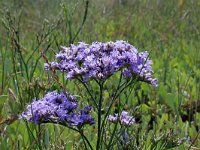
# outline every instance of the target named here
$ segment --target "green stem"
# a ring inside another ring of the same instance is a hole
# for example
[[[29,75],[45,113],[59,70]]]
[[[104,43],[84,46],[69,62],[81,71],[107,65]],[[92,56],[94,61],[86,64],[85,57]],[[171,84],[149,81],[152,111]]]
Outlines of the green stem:
[[[85,84],[82,79],[76,78],[82,85],[83,83],[83,85],[87,91],[95,105],[95,106],[98,110],[98,106],[96,101],[95,100],[95,99],[89,89],[87,85],[86,86],[86,82]]]
[[[86,148],[87,149],[85,141],[86,141],[89,146],[91,150],[93,150],[93,149],[89,141],[85,135],[84,134],[82,130],[81,129],[79,133],[81,134],[81,135],[83,139],[84,143],[84,144]]]
[[[84,138],[82,135],[82,131],[80,131],[81,136],[84,144],[85,149],[87,150],[88,149]]]
[[[37,139],[38,143],[39,149],[42,150],[41,139],[41,125],[39,123],[38,128],[38,132],[36,128],[37,135],[38,139],[38,141]]]
[[[86,0],[85,10],[83,19],[81,25],[77,31],[75,35],[71,40],[70,42],[72,42],[69,44],[74,43],[75,40],[79,34],[82,29],[87,17],[88,12],[89,0]]]
[[[93,150],[92,146],[89,141],[87,137],[84,135],[83,130],[77,129],[69,125],[68,125],[64,122],[57,122],[53,120],[50,120],[51,123],[55,124],[59,124],[72,130],[77,132],[82,136],[83,140],[85,140],[89,146],[91,150]],[[42,122],[45,123],[50,123],[48,122]]]
[[[112,148],[111,147],[112,142],[116,131],[117,129],[118,121],[115,125],[114,129],[111,136],[108,146],[108,149]]]
[[[3,54],[3,49],[1,49],[2,63],[1,61],[2,65],[2,75],[1,79],[2,77],[1,87],[2,91],[1,89],[0,94],[3,94],[4,88],[4,82],[5,68],[5,59],[3,58],[6,58],[6,49],[4,53]]]
[[[102,107],[103,93],[103,83],[102,81],[99,85],[100,89],[100,94],[98,108],[98,134],[97,141],[96,150],[99,150],[100,149],[101,139],[101,111]]]

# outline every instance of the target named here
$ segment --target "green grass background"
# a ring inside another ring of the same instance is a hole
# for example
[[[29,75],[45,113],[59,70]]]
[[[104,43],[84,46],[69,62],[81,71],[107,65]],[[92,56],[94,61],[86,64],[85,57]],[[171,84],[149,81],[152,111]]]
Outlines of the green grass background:
[[[81,41],[88,43],[95,41],[108,41],[123,40],[127,41],[136,47],[140,51],[148,51],[153,62],[153,68],[155,76],[158,80],[158,87],[154,88],[144,83],[136,85],[127,103],[125,93],[121,98],[125,105],[123,109],[133,112],[131,113],[140,120],[134,127],[129,129],[129,132],[139,138],[133,141],[132,146],[136,149],[194,149],[200,148],[200,112],[200,20],[200,1],[194,0],[90,0],[88,10],[87,18],[80,33],[74,41],[75,44]],[[83,142],[80,136],[72,131],[58,125],[47,124],[39,126],[17,120],[18,115],[24,110],[27,104],[31,102],[33,98],[39,99],[49,90],[59,89],[59,85],[55,79],[53,74],[45,71],[43,65],[45,61],[42,55],[45,55],[50,61],[54,61],[54,54],[60,50],[60,45],[64,45],[68,46],[70,42],[70,36],[74,37],[83,20],[85,8],[85,2],[82,0],[35,0],[22,0],[18,1],[14,0],[0,0],[0,16],[1,20],[0,33],[0,95],[0,150],[15,149],[83,149]],[[63,78],[63,74],[57,74],[60,82],[65,84],[66,89],[76,95],[80,96],[80,103],[83,105],[87,103],[84,89],[75,82],[66,82]],[[95,146],[94,138],[97,133],[95,127],[87,127],[85,133]],[[108,88],[113,88],[109,85],[113,83],[111,79],[108,84]]]

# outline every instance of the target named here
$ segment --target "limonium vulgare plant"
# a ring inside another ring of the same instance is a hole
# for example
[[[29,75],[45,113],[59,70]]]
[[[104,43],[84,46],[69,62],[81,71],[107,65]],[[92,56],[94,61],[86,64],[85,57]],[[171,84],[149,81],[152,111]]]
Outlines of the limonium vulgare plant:
[[[154,77],[153,79],[152,62],[149,58],[148,52],[140,52],[133,46],[127,42],[123,41],[117,41],[115,42],[108,42],[104,43],[100,42],[93,42],[91,45],[81,42],[77,45],[70,44],[70,47],[61,46],[62,50],[56,55],[56,60],[53,62],[48,62],[44,64],[45,70],[58,70],[66,74],[66,80],[78,80],[86,90],[91,99],[91,103],[97,115],[97,135],[96,148],[97,150],[102,149],[102,143],[104,140],[103,131],[105,130],[107,121],[126,126],[131,126],[135,122],[134,118],[125,111],[123,111],[119,114],[112,116],[110,112],[113,104],[123,91],[136,82],[142,81],[157,87],[157,82]],[[92,125],[96,122],[90,114],[91,106],[87,106],[79,112],[75,111],[78,106],[77,102],[74,97],[63,92],[63,93],[50,92],[42,99],[38,101],[34,101],[31,105],[28,105],[26,112],[22,113],[21,118],[33,122],[37,124],[45,122],[59,123],[80,132],[84,141],[85,140],[91,149],[93,149],[89,141],[82,131],[84,125],[88,124]],[[105,88],[105,83],[110,77],[116,73],[120,73],[118,83],[116,88],[109,97],[110,101],[106,108],[103,108],[104,97],[103,95]],[[91,81],[94,81],[98,86],[98,99],[89,86]],[[107,148],[111,145],[114,137],[114,131],[107,144]],[[106,110],[104,114],[102,113],[102,109]],[[85,144],[85,148],[87,148],[86,142]],[[73,126],[77,127],[76,130]]]

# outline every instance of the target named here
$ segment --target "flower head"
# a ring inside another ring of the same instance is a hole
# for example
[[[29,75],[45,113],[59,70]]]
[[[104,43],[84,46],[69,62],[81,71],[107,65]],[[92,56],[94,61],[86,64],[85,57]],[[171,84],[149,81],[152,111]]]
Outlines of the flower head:
[[[20,119],[22,119],[38,124],[46,122],[67,123],[72,126],[81,126],[86,124],[90,124],[91,125],[95,123],[95,121],[91,116],[90,114],[91,108],[90,106],[86,106],[85,109],[78,112],[76,110],[78,106],[76,98],[64,92],[58,93],[54,91],[55,92],[50,92],[46,94],[43,98],[38,101],[34,100],[32,103],[27,106],[27,111],[22,113]]]
[[[127,111],[122,111],[120,115],[116,114],[114,116],[110,115],[109,114],[108,120],[111,122],[116,123],[117,121],[121,122],[119,123],[123,125],[129,126],[133,125],[135,123],[135,119],[133,117],[129,115]]]
[[[77,45],[72,45],[69,47],[61,47],[62,51],[56,55],[56,61],[49,64],[51,66],[45,65],[45,68],[51,67],[67,73],[66,78],[70,80],[75,78],[82,75],[84,81],[88,81],[91,79],[105,80],[119,70],[123,70],[123,76],[126,78],[136,77],[143,81],[147,82],[156,86],[157,84],[156,79],[153,78],[153,73],[151,65],[152,61],[148,58],[149,54],[146,52],[138,52],[136,48],[127,42],[123,41],[117,41],[115,42],[108,42],[104,43],[100,42],[94,42],[90,45],[82,42]]]

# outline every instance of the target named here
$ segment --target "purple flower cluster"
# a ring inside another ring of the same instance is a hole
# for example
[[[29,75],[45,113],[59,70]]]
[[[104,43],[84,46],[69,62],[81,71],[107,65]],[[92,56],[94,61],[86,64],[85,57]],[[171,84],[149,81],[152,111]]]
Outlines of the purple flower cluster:
[[[120,115],[116,114],[114,116],[110,115],[109,114],[108,120],[111,122],[116,123],[117,121],[121,122],[119,123],[123,125],[129,126],[133,125],[135,123],[135,119],[133,117],[129,115],[127,111],[122,111]]]
[[[58,93],[54,91],[46,94],[43,98],[38,101],[34,100],[31,104],[27,106],[27,110],[21,114],[20,120],[21,119],[23,119],[34,123],[37,124],[48,122],[63,123],[67,123],[72,126],[79,126],[79,127],[84,125],[87,124],[91,125],[95,123],[95,121],[91,116],[90,114],[91,108],[90,106],[86,106],[85,109],[81,110],[77,113],[75,110],[77,109],[78,105],[76,102],[76,98],[64,92]]]
[[[75,78],[80,75],[86,83],[89,79],[94,79],[104,80],[116,72],[122,69],[124,78],[139,77],[139,80],[141,80],[149,83],[155,86],[157,85],[157,81],[152,76],[153,72],[151,67],[152,61],[148,57],[148,52],[138,52],[136,48],[127,42],[123,41],[118,41],[114,42],[108,42],[104,43],[98,42],[94,42],[90,45],[82,42],[77,45],[72,45],[69,47],[62,47],[62,51],[56,55],[57,61],[53,62],[49,64],[45,64],[45,69],[52,68],[57,69],[63,72],[66,72],[67,74],[66,78],[70,80]]]

